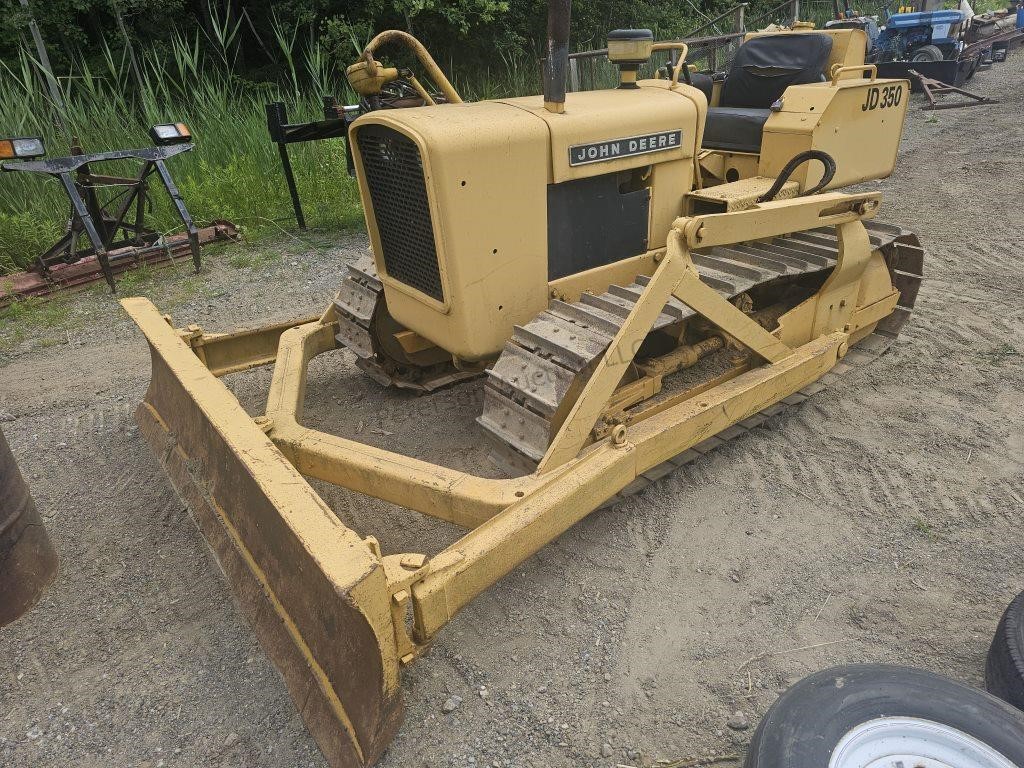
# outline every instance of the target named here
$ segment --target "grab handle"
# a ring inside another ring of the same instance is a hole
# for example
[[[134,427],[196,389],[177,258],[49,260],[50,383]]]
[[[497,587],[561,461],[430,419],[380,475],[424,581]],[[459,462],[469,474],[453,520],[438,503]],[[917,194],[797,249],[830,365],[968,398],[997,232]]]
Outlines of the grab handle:
[[[688,45],[683,42],[674,41],[655,43],[652,47],[652,52],[671,50],[677,50],[681,52],[673,70],[672,85],[678,84],[680,75],[684,70],[688,53]],[[685,79],[689,82],[688,71]]]
[[[870,81],[874,82],[877,77],[877,66],[874,64],[865,64],[861,65],[853,65],[845,66],[835,65],[832,69],[832,79],[831,83],[833,86],[837,84],[842,74],[846,72],[860,71],[862,74],[865,69],[871,69]]]

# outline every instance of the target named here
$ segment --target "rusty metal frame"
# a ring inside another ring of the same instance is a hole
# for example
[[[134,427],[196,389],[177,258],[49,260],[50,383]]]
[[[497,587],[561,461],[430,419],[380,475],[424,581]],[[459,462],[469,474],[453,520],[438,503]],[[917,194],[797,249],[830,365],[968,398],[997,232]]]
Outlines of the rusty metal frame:
[[[370,765],[390,738],[399,721],[399,669],[427,650],[433,638],[469,601],[641,475],[820,379],[844,356],[850,343],[894,307],[898,291],[857,308],[857,291],[872,250],[861,219],[874,215],[879,195],[827,194],[765,204],[746,212],[677,219],[659,265],[618,345],[613,344],[578,402],[583,404],[535,474],[509,479],[487,479],[309,428],[302,423],[307,367],[313,357],[336,348],[336,322],[332,313],[241,333],[209,335],[194,327],[178,330],[147,299],[133,298],[121,302],[148,339],[153,357],[153,380],[138,414],[141,425],[210,542],[270,656],[280,668],[307,723],[333,765]],[[691,398],[674,403],[585,447],[583,441],[616,385],[616,359],[632,360],[633,336],[644,336],[671,293],[767,360],[763,365],[746,370]],[[711,298],[694,272],[689,249],[771,236],[827,225],[839,228],[839,263],[819,292],[783,316],[774,336],[716,294]],[[463,526],[468,533],[439,554],[407,553],[382,556],[377,541],[344,527],[304,478],[312,477]],[[252,420],[217,376],[274,362],[265,416]]]
[[[36,259],[36,267],[41,275],[48,277],[52,266],[60,263],[71,264],[94,255],[111,291],[116,292],[110,252],[115,252],[118,258],[138,261],[141,253],[157,245],[161,238],[160,233],[144,225],[151,176],[156,175],[164,187],[185,230],[195,270],[201,270],[200,234],[166,165],[166,160],[195,148],[191,142],[174,145],[101,152],[85,154],[76,145],[69,156],[39,160],[11,161],[0,163],[0,170],[8,172],[25,172],[46,175],[58,180],[69,199],[71,211],[64,236]],[[137,176],[129,178],[100,175],[91,171],[94,164],[126,160],[140,162]],[[106,186],[124,187],[123,193],[104,203],[100,201],[96,190]],[[78,249],[78,241],[84,232],[92,248]],[[125,234],[123,240],[115,241],[118,231]],[[114,215],[108,211],[117,203]]]
[[[937,110],[970,107],[999,103],[996,99],[978,94],[936,79],[930,78],[913,69],[909,69],[907,74],[916,79],[929,102],[929,106],[923,106],[922,110]],[[951,94],[962,96],[962,100],[951,102],[939,101],[938,97]]]

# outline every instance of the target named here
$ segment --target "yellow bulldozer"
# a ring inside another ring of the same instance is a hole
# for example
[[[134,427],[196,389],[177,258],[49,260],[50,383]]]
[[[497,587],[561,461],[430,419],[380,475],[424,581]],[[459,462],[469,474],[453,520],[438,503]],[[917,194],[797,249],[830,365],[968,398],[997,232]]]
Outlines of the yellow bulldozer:
[[[697,73],[687,63],[685,42],[655,42],[647,29],[609,33],[608,57],[621,71],[616,88],[565,94],[570,3],[551,0],[543,95],[465,103],[421,44],[403,32],[385,32],[372,41],[347,74],[366,107],[348,133],[373,253],[339,276],[340,291],[323,312],[272,326],[224,334],[176,327],[145,298],[122,301],[152,347],[152,382],[137,419],[196,520],[310,729],[333,766],[370,766],[386,747],[400,723],[400,670],[428,649],[435,636],[467,603],[590,512],[633,492],[826,387],[835,377],[885,351],[911,313],[925,256],[914,234],[874,220],[881,194],[835,190],[892,173],[910,93],[907,81],[878,79],[859,29],[749,33],[724,77]],[[382,384],[430,392],[442,386],[483,388],[479,424],[507,478],[481,477],[303,425],[306,370],[313,356],[351,350],[360,368]],[[308,484],[308,476],[463,526],[466,534],[443,551],[384,554],[373,532],[348,529]],[[251,419],[219,377],[266,364],[274,367],[264,415]],[[375,57],[384,42],[408,45],[435,88]],[[378,110],[397,82],[423,106]]]

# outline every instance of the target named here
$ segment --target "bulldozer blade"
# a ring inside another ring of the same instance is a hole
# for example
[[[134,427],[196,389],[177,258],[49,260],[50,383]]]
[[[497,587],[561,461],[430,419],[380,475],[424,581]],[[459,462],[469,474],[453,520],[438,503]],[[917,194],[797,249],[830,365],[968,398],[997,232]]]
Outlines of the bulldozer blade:
[[[385,575],[378,552],[355,532],[345,527],[249,416],[223,383],[215,378],[149,301],[135,298],[121,302],[148,340],[152,358],[152,380],[137,414],[138,423],[214,553],[260,643],[283,676],[292,699],[329,763],[336,768],[372,766],[391,740],[401,721],[399,668]]]

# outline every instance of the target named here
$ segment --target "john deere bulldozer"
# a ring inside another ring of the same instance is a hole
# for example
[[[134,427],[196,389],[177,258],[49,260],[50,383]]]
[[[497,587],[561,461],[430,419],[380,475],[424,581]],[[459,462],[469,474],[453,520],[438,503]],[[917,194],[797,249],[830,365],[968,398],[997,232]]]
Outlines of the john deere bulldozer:
[[[911,313],[925,256],[914,234],[875,220],[880,193],[836,190],[891,174],[910,93],[906,80],[878,80],[859,29],[748,34],[729,72],[711,76],[691,70],[685,42],[657,43],[646,29],[609,33],[608,57],[621,70],[618,88],[566,94],[569,1],[552,0],[543,95],[465,103],[419,42],[402,32],[382,33],[347,72],[366,109],[348,133],[373,253],[339,276],[340,290],[323,313],[268,327],[225,334],[175,327],[145,298],[122,302],[150,342],[153,380],[138,415],[142,428],[195,517],[314,736],[333,766],[369,766],[383,752],[400,722],[400,673],[469,601],[583,517],[765,422],[888,348]],[[429,393],[440,387],[483,387],[479,426],[508,478],[479,477],[303,425],[306,370],[314,355],[353,353],[360,368],[382,384]],[[304,478],[315,478],[465,527],[465,535],[443,551],[384,554],[370,531],[351,531],[318,496]],[[218,377],[262,365],[274,365],[265,415],[252,419]],[[404,43],[423,66],[430,88],[409,71],[383,65],[375,55],[384,43]],[[386,110],[396,87],[424,106]]]

